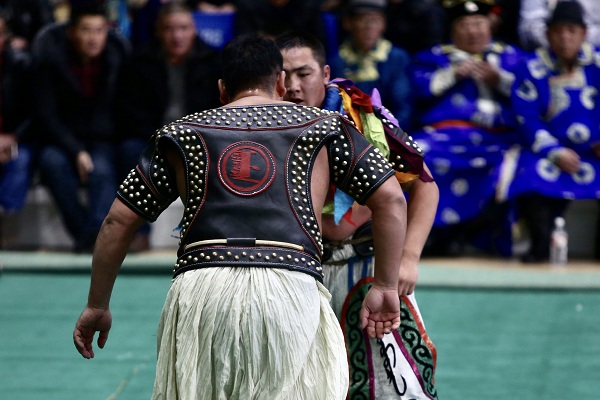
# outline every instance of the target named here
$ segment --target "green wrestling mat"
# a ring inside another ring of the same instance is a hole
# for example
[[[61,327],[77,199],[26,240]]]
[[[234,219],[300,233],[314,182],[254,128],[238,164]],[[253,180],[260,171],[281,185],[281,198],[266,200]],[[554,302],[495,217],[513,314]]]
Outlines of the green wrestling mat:
[[[441,400],[489,400],[513,398],[521,400],[555,399],[597,400],[600,392],[600,271],[550,271],[465,267],[430,265],[424,262],[416,297],[430,336],[437,348],[438,360],[436,376],[437,391]],[[79,264],[90,262],[87,255],[78,261],[66,256],[54,268],[62,273],[53,272],[54,255],[38,255],[37,265],[23,254],[20,263],[11,258],[16,254],[0,253],[4,271],[0,276],[0,400],[104,400],[108,399],[147,400],[151,397],[156,357],[156,329],[161,309],[170,281],[168,270],[173,256],[164,259],[151,254],[147,259],[129,256],[114,289],[112,302],[113,326],[105,350],[96,350],[95,360],[84,360],[76,351],[71,340],[74,324],[85,303],[89,282],[88,267]]]

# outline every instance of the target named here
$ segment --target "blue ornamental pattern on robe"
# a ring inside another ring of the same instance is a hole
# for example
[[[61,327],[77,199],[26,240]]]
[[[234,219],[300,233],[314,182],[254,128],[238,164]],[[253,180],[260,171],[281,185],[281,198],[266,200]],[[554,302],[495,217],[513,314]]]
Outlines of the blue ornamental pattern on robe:
[[[521,127],[523,147],[517,155],[513,174],[508,177],[504,196],[509,198],[525,193],[532,192],[555,198],[580,199],[600,198],[600,106],[598,102],[600,83],[600,52],[585,42],[579,54],[578,65],[572,73],[564,74],[558,69],[555,57],[547,49],[539,49],[519,70],[512,97]],[[559,148],[568,148],[573,150],[579,155],[581,162],[579,171],[572,174],[564,172],[551,160]]]
[[[453,45],[441,45],[417,54],[410,74],[419,128],[411,134],[423,149],[441,194],[434,226],[439,226],[459,223],[475,217],[494,196],[504,160],[504,154],[516,141],[517,122],[510,101],[511,87],[515,79],[514,75],[523,54],[513,47],[492,41],[483,53],[473,55],[458,49]],[[470,78],[456,80],[453,69],[465,60],[485,61],[499,69],[500,81],[495,88]]]

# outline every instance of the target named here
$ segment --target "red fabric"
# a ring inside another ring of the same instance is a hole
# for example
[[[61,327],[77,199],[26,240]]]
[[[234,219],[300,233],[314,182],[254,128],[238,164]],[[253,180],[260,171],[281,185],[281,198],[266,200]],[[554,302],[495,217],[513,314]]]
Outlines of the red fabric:
[[[99,60],[92,60],[91,62],[84,64],[74,64],[71,66],[71,70],[80,86],[83,95],[87,98],[92,98],[96,97],[98,86],[98,82],[101,71]]]
[[[370,96],[360,90],[357,87],[353,86],[346,91],[350,94],[353,106],[359,106],[363,107],[364,111],[368,113],[373,113],[373,110]]]

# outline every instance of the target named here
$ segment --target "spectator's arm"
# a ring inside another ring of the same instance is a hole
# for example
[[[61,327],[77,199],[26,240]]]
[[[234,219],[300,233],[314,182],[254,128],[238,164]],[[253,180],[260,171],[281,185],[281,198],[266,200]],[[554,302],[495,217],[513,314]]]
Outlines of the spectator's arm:
[[[561,147],[559,142],[550,132],[543,118],[549,106],[547,96],[542,91],[544,82],[543,78],[539,80],[534,79],[528,70],[535,67],[535,60],[524,63],[524,67],[517,76],[512,92],[511,97],[512,106],[517,114],[517,119],[523,133],[523,141],[526,146],[530,147],[532,151],[544,157],[548,157],[556,150]]]
[[[411,83],[414,97],[418,100],[425,100],[442,96],[445,92],[456,84],[457,80],[455,68],[447,61],[441,63],[442,59],[437,58],[430,50],[416,54],[414,62],[410,70]]]

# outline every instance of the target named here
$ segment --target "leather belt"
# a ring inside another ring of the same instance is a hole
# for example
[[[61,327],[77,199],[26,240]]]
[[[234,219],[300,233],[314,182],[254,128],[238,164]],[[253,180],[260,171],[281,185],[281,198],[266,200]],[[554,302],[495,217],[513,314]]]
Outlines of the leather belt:
[[[184,252],[178,259],[174,269],[174,277],[183,272],[199,268],[216,267],[260,267],[281,268],[303,272],[311,275],[321,282],[323,278],[320,258],[302,250],[303,246],[285,242],[267,241],[252,239],[217,239],[197,242],[189,244],[184,247]]]

